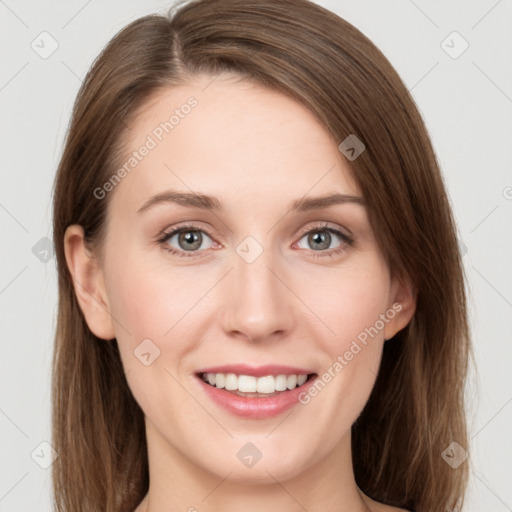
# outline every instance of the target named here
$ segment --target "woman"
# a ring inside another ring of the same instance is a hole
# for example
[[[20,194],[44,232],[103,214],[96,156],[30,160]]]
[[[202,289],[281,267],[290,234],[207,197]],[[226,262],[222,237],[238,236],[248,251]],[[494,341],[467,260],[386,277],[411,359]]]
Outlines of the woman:
[[[424,124],[405,86],[381,52],[357,29],[327,10],[304,0],[212,0],[189,2],[167,16],[147,16],[130,24],[112,39],[92,67],[78,95],[56,179],[54,205],[54,236],[59,272],[59,313],[54,364],[54,446],[59,454],[53,472],[56,510],[156,511],[161,510],[254,510],[425,511],[456,510],[462,506],[468,463],[448,464],[446,451],[467,447],[463,392],[469,346],[464,284],[455,228],[436,159]]]

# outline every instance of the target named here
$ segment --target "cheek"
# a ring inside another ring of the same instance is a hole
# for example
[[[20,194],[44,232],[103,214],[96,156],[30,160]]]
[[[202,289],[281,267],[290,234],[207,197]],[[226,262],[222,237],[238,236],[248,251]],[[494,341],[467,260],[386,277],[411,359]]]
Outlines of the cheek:
[[[320,274],[303,278],[301,285],[305,299],[321,320],[323,325],[317,333],[323,332],[323,336],[317,335],[317,348],[323,356],[323,373],[319,375],[317,389],[310,389],[311,394],[303,397],[303,404],[314,402],[315,414],[327,424],[337,425],[336,431],[345,431],[358,416],[367,401],[378,373],[384,340],[384,326],[394,315],[394,310],[388,315],[388,305],[390,289],[390,281],[387,269],[378,258],[372,258],[363,265],[341,267],[330,274],[328,279]],[[317,283],[315,287],[310,286],[312,282]],[[328,402],[331,407],[324,407]]]
[[[371,257],[357,265],[342,265],[338,268],[331,268],[328,272],[324,269],[319,269],[314,272],[302,273],[297,282],[298,293],[302,299],[320,319],[326,328],[318,339],[326,344],[324,348],[326,352],[334,354],[333,350],[339,351],[347,349],[351,341],[358,337],[363,338],[370,329],[375,337],[381,338],[383,334],[380,319],[385,312],[388,305],[391,283],[387,269],[378,257]],[[373,327],[377,324],[379,335],[375,335]]]
[[[163,264],[155,265],[154,261],[148,261],[144,258],[127,258],[122,265],[113,265],[105,271],[108,278],[106,283],[108,292],[110,309],[114,318],[119,320],[125,330],[116,325],[116,330],[122,338],[126,335],[126,329],[134,340],[146,338],[153,338],[163,343],[166,339],[171,338],[174,328],[179,331],[179,324],[193,311],[201,297],[206,293],[211,285],[203,279],[199,280],[196,273],[179,271]]]
[[[127,257],[123,261],[123,265],[110,265],[105,272],[107,289],[112,316],[116,319],[115,331],[122,361],[128,384],[136,400],[146,415],[164,425],[174,424],[173,411],[182,410],[188,415],[198,416],[197,404],[189,399],[176,378],[182,373],[182,362],[190,351],[194,349],[196,341],[201,337],[194,334],[194,326],[189,315],[200,298],[209,289],[204,283],[202,291],[191,285],[191,278],[161,265],[157,268],[153,263],[140,259]],[[163,409],[159,400],[164,395],[169,407]]]
[[[141,257],[139,252],[134,249],[132,257],[128,251],[122,265],[111,265],[106,268],[105,275],[110,310],[115,321],[115,332],[125,373],[129,376],[129,383],[140,404],[150,404],[153,399],[150,393],[169,388],[175,398],[184,394],[168,374],[177,376],[186,373],[189,354],[197,349],[203,338],[204,325],[213,323],[212,310],[207,308],[207,300],[202,300],[219,278],[211,272],[207,274],[183,268],[173,268],[168,264]],[[148,399],[143,398],[149,393]]]
[[[173,308],[176,304],[171,300],[172,288],[166,288],[161,280],[152,279],[142,266],[131,268],[127,264],[124,268],[110,273],[108,285],[110,289],[109,296],[109,304],[112,315],[124,328],[120,328],[120,324],[116,326],[116,333],[123,339],[128,331],[134,340],[153,337],[160,338],[171,326]]]

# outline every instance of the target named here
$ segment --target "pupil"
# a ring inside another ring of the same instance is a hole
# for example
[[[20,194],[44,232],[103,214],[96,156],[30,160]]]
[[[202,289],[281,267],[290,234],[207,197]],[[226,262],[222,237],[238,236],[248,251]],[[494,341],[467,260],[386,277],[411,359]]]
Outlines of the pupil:
[[[309,241],[315,250],[322,249],[326,249],[330,246],[331,236],[329,232],[325,231],[321,232],[317,232],[309,236]],[[315,247],[313,246],[318,245]]]
[[[202,235],[198,232],[187,231],[189,232],[184,232],[180,234],[179,239],[180,246],[185,250],[192,250],[197,249],[201,246],[202,240]],[[182,242],[185,242],[184,246],[182,246]]]

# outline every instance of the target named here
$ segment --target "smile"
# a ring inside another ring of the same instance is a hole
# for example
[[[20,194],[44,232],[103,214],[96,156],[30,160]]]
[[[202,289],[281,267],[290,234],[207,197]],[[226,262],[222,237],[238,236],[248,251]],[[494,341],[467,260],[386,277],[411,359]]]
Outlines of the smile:
[[[207,396],[215,405],[228,412],[241,418],[252,419],[264,419],[274,417],[282,413],[299,403],[299,394],[307,392],[308,387],[313,383],[318,374],[306,369],[275,365],[267,365],[259,367],[254,367],[247,365],[226,365],[221,367],[206,368],[196,372],[197,381]]]

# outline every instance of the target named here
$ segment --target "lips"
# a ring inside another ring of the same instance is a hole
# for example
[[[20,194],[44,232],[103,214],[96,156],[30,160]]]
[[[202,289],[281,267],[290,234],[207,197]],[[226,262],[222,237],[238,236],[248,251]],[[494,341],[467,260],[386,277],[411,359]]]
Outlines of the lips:
[[[298,396],[309,387],[317,375],[311,369],[279,365],[266,365],[257,367],[243,364],[237,365],[227,365],[204,368],[196,372],[196,376],[207,396],[217,405],[231,413],[243,418],[262,419],[276,416],[298,403]]]

